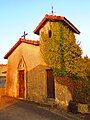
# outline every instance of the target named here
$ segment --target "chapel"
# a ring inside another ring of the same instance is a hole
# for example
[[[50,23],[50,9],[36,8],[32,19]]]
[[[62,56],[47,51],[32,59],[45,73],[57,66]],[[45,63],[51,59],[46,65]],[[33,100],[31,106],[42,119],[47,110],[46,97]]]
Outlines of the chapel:
[[[49,67],[46,63],[43,57],[42,53],[40,49],[41,39],[41,35],[42,33],[47,37],[52,38],[54,39],[58,32],[60,35],[60,27],[57,27],[57,31],[50,29],[54,26],[57,26],[57,24],[62,24],[75,34],[80,34],[80,32],[69,20],[64,17],[61,16],[51,15],[46,14],[39,24],[37,26],[34,31],[35,34],[39,35],[39,39],[40,38],[38,41],[32,40],[28,40],[24,38],[20,38],[14,46],[8,51],[4,57],[4,59],[8,59],[7,67],[6,86],[6,94],[13,97],[20,98],[25,100],[37,102],[41,103],[42,102],[43,103],[51,100],[52,101],[58,103],[59,105],[67,108],[69,101],[72,100],[72,95],[69,90],[68,87],[63,84],[58,83],[54,75],[53,74],[52,68]]]

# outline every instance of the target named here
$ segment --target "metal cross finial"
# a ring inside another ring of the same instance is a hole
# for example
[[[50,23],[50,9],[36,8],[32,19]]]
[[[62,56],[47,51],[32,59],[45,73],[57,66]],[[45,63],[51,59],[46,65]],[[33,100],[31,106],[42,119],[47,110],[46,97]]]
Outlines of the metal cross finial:
[[[52,8],[51,14],[53,15],[55,15],[53,14],[57,12],[54,12],[53,5]]]
[[[53,5],[52,7],[52,12],[51,10],[52,16],[54,12],[53,11]]]
[[[29,34],[27,32],[26,34],[24,30],[24,35],[20,36],[23,37],[24,37],[25,40],[25,36]]]

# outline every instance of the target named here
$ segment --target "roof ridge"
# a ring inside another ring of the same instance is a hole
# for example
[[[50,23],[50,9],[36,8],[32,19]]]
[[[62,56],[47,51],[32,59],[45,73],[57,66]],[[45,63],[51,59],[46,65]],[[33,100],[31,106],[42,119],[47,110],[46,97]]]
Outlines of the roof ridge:
[[[40,41],[38,40],[32,40],[21,38],[18,39],[24,42],[25,41]]]
[[[23,42],[35,45],[39,45],[39,40],[29,40],[20,38],[20,41]]]
[[[33,32],[38,35],[39,35],[39,31],[47,21],[52,20],[52,19],[57,21],[61,21],[67,25],[65,26],[67,26],[72,30],[73,30],[74,33],[80,34],[80,31],[67,19],[63,16],[49,15],[47,13],[38,25]]]
[[[52,17],[60,18],[58,17],[63,18],[65,17],[63,16],[51,15],[46,14],[45,17],[51,17],[54,18]]]

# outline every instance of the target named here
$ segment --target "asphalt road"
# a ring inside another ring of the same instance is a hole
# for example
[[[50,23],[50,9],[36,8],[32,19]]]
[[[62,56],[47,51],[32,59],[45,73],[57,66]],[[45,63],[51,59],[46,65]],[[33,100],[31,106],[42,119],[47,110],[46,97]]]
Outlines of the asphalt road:
[[[27,102],[21,101],[18,102],[8,107],[1,110],[0,111],[0,120],[69,120],[69,118],[65,117],[66,116],[56,114],[44,109],[37,106],[38,105],[33,105]]]

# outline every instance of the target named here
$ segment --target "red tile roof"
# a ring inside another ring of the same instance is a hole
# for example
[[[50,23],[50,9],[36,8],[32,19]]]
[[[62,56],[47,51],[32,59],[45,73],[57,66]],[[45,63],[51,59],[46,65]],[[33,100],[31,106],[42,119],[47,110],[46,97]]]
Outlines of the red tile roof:
[[[7,64],[0,64],[0,66],[7,66]]]
[[[4,57],[4,59],[8,59],[9,55],[22,43],[23,41],[25,43],[34,45],[39,46],[39,41],[29,40],[24,39],[20,38],[17,42],[7,53]]]
[[[39,35],[39,30],[44,26],[47,21],[53,21],[51,20],[60,21],[67,26],[75,33],[80,34],[80,31],[68,20],[64,17],[60,16],[48,15],[47,13],[45,16],[36,28],[33,32],[38,35]]]

